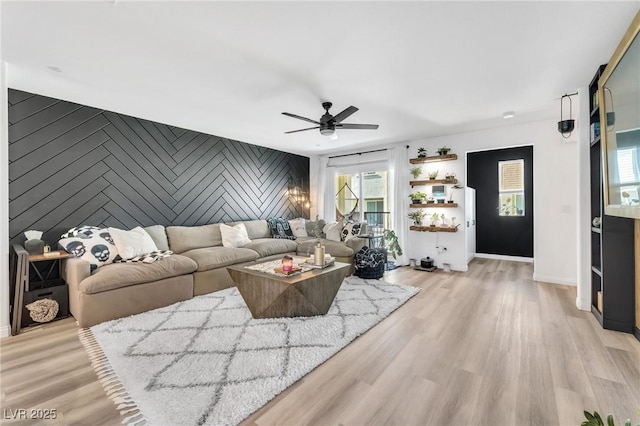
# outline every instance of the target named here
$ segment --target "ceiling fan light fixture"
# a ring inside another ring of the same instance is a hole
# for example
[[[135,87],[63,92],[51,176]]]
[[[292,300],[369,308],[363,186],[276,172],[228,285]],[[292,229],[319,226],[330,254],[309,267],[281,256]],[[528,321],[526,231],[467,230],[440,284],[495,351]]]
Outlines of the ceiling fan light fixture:
[[[333,136],[335,133],[335,129],[331,128],[322,128],[321,127],[320,132],[323,136]]]

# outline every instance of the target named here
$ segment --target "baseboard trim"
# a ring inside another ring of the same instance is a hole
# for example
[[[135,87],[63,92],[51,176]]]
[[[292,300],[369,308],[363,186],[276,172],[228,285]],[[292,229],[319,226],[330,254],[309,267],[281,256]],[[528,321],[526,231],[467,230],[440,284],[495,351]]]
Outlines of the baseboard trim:
[[[577,285],[575,280],[571,279],[563,278],[548,276],[542,276],[538,274],[534,273],[533,276],[533,280],[536,281],[555,284],[574,286],[574,287]]]
[[[516,256],[500,255],[494,254],[476,253],[475,256],[477,258],[481,258],[499,260],[512,261],[530,263],[534,262],[534,258]]]
[[[7,337],[11,335],[11,330],[10,326],[2,326],[4,327],[0,327],[0,338],[2,338]]]

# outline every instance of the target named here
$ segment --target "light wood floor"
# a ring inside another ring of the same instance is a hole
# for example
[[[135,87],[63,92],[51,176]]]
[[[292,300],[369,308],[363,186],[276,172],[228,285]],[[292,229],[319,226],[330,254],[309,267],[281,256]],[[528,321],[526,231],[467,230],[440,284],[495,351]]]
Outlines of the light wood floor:
[[[403,268],[385,274],[385,280],[421,287],[422,291],[389,317],[284,392],[245,421],[245,425],[366,425],[375,424],[424,425],[580,425],[584,410],[613,413],[619,425],[628,417],[640,424],[640,344],[632,335],[603,330],[590,313],[578,311],[575,307],[576,290],[572,287],[533,282],[531,264],[476,259],[467,273],[421,272]],[[0,341],[1,403],[3,410],[23,408],[58,409],[56,421],[40,421],[44,425],[62,424],[79,425],[118,424],[120,417],[98,382],[77,336],[77,327],[71,318],[43,326]]]

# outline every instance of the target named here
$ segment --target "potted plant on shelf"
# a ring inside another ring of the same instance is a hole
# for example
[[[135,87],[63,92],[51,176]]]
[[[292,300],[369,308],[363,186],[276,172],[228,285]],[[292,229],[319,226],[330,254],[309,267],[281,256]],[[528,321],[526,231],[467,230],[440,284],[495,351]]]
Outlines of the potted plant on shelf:
[[[437,212],[435,212],[430,216],[431,220],[431,227],[435,227],[437,224],[438,219],[440,218]]]
[[[428,176],[430,180],[435,180],[437,177],[439,172],[438,173],[438,170],[428,173]]]
[[[413,204],[421,204],[427,199],[427,195],[425,193],[417,191],[410,194],[409,197],[412,201]]]
[[[414,225],[419,226],[422,224],[422,221],[426,214],[423,209],[417,209],[419,210],[410,211],[412,212],[408,213],[408,217],[414,221]]]
[[[414,167],[410,169],[410,171],[414,179],[417,179],[420,175],[422,172],[422,171],[421,167]]]
[[[427,204],[431,204],[435,203],[435,198],[434,200],[433,196],[428,196],[427,200]]]
[[[448,203],[453,203],[453,195],[455,190],[457,189],[461,189],[464,187],[460,185],[454,185],[451,189],[449,193],[449,198]]]
[[[442,156],[447,155],[451,148],[447,147],[448,146],[445,146],[438,148],[437,153]]]
[[[454,181],[456,176],[456,174],[452,172],[447,172],[445,175],[445,180],[450,181]]]
[[[417,151],[418,153],[418,158],[425,158],[427,155],[426,149],[422,147],[419,147]]]

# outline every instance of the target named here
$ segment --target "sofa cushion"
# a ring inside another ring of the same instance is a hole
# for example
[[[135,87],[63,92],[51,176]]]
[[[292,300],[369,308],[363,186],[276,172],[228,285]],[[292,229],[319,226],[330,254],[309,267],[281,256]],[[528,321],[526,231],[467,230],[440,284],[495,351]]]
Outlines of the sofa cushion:
[[[297,239],[298,245],[297,253],[300,255],[304,255],[309,256],[314,253],[314,246],[320,241],[325,247],[325,252],[335,257],[348,257],[354,255],[354,250],[346,245],[345,243],[337,241],[333,241],[325,239],[318,239],[311,237],[301,237]]]
[[[199,248],[217,246],[222,246],[222,241],[219,224],[211,224],[202,226],[170,226],[165,229],[168,237],[169,249],[176,253],[180,253]]]
[[[256,251],[245,248],[210,247],[209,247],[190,250],[181,254],[188,257],[197,263],[197,271],[205,271],[244,262],[248,262],[258,259],[259,255]]]
[[[248,236],[251,240],[256,239],[265,238],[269,238],[270,234],[269,227],[266,220],[254,220],[250,221],[237,222],[244,224],[247,231]]]
[[[262,257],[264,257],[278,254],[295,253],[297,249],[298,245],[295,241],[285,239],[265,238],[253,240],[250,244],[243,246],[243,248],[247,248],[255,251]]]
[[[151,237],[157,246],[158,250],[169,250],[169,246],[167,237],[165,227],[161,225],[154,225],[147,227],[143,228]]]
[[[181,255],[172,255],[150,264],[142,263],[119,263],[106,265],[98,269],[89,277],[83,280],[79,286],[81,292],[88,294],[93,294],[138,284],[146,283],[172,277],[193,273],[197,269],[198,265],[193,260]],[[148,295],[153,298],[153,293]]]

